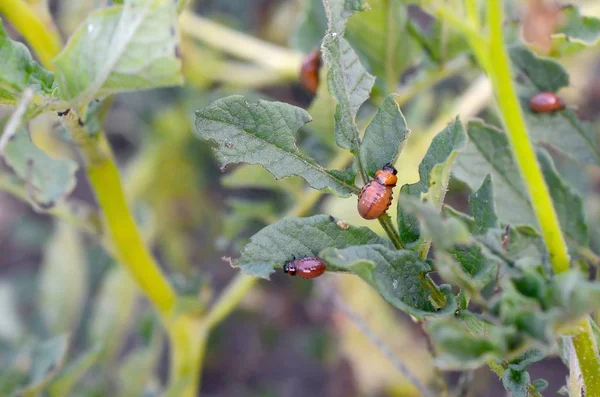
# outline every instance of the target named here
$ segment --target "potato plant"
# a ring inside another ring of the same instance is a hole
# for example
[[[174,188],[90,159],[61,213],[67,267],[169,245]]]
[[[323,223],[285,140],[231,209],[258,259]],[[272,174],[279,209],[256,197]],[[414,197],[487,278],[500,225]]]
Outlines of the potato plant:
[[[14,356],[0,384],[3,394],[89,395],[97,367],[113,382],[97,393],[197,396],[203,363],[210,332],[237,307],[248,291],[292,260],[313,257],[327,264],[325,279],[335,272],[356,275],[390,304],[422,325],[434,355],[437,379],[421,382],[400,363],[396,365],[424,396],[465,395],[464,387],[448,387],[442,371],[469,371],[488,366],[513,396],[541,396],[549,384],[543,379],[531,379],[529,365],[559,356],[570,370],[561,393],[572,396],[600,396],[599,330],[593,315],[600,309],[598,240],[585,204],[585,178],[573,176],[573,169],[597,171],[600,161],[596,129],[559,97],[570,81],[561,59],[593,51],[600,41],[600,19],[583,15],[576,6],[548,7],[546,15],[537,10],[543,2],[482,1],[305,0],[287,49],[259,41],[193,13],[184,0],[118,0],[90,12],[64,43],[42,1],[0,0],[0,104],[13,108],[3,124],[0,152],[10,171],[0,173],[0,188],[31,205],[35,210],[59,219],[46,249],[40,277],[40,317],[52,339],[32,344]],[[185,184],[203,172],[181,153],[197,144],[199,157],[213,155],[225,174],[221,184],[233,188],[256,188],[276,193],[277,200],[230,199],[220,241],[240,250],[234,259],[226,258],[239,272],[215,298],[203,299],[198,282],[186,290],[175,283],[176,277],[190,278],[186,224],[200,222],[195,216],[176,230],[167,225],[174,215],[164,203],[175,198],[200,198],[207,193]],[[172,98],[174,117],[158,125],[154,141],[131,164],[132,176],[120,171],[103,128],[117,94],[184,85]],[[392,208],[362,227],[348,220],[358,218],[355,204],[363,186],[387,165],[395,165],[403,182],[402,159],[410,155],[412,141],[428,145],[418,167],[418,179],[395,188]],[[303,55],[319,50],[322,65],[311,76],[319,84],[308,109],[259,96],[254,89],[299,80]],[[104,277],[94,302],[98,315],[87,320],[83,303],[89,294],[85,267],[71,265],[86,255],[79,230],[92,237],[107,258],[118,263]],[[137,290],[147,299],[154,313],[142,322],[143,347],[128,356],[115,375],[110,369],[128,333],[128,318],[134,315]],[[59,146],[77,149],[74,157],[35,143],[30,131],[39,119],[57,124]],[[464,77],[452,93],[429,105],[418,100],[440,82],[460,74]],[[149,205],[156,224],[148,226],[130,205],[142,191],[153,191]],[[84,173],[98,208],[69,197],[77,183],[76,170]],[[149,248],[153,239],[175,266],[166,273]],[[157,367],[165,340],[168,347],[168,380],[159,383]],[[321,209],[323,202],[354,203],[334,216]],[[544,15],[545,32],[529,33],[532,16]],[[185,102],[185,87],[202,88],[201,100]],[[445,197],[467,190],[468,204],[459,205]],[[422,106],[437,117],[425,133]],[[71,338],[83,316],[87,337]],[[9,37],[8,25],[25,39],[29,47]],[[460,90],[457,111],[446,108]],[[73,356],[73,339],[87,346]],[[232,96],[208,88],[221,83]],[[491,92],[495,101],[483,111]],[[26,357],[24,368],[16,364],[19,357]]]

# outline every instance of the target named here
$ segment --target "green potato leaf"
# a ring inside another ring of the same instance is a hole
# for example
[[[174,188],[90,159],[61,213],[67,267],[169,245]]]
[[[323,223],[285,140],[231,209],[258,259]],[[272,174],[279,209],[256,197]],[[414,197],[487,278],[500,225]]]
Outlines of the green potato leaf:
[[[520,172],[512,154],[507,137],[503,132],[478,120],[474,120],[468,123],[467,132],[470,142],[457,158],[453,172],[456,177],[470,186],[473,191],[483,184],[484,180],[490,175],[494,183],[494,188],[493,192],[498,218],[503,221],[515,225],[524,224],[537,225],[536,221],[530,209],[528,194],[520,175]]]
[[[328,20],[328,30],[323,40],[321,48],[323,58],[327,72],[327,79],[329,91],[337,103],[335,115],[335,141],[339,147],[350,150],[358,156],[360,139],[359,132],[356,122],[356,115],[361,105],[369,98],[371,90],[375,81],[375,77],[368,73],[362,64],[358,56],[347,40],[343,37],[346,23],[348,18],[353,12],[362,10],[367,6],[360,0],[345,1],[341,0],[326,0],[324,4]]]
[[[351,226],[326,215],[318,215],[313,217],[303,218],[286,218],[264,228],[253,236],[250,241],[241,252],[241,257],[233,262],[234,266],[239,267],[242,272],[249,275],[268,279],[275,270],[294,257],[299,258],[310,256],[318,256],[321,251],[327,248],[337,248],[341,249],[355,245],[380,244],[391,248],[391,243],[380,237],[368,228]]]
[[[494,197],[491,176],[488,174],[479,189],[472,194],[469,198],[469,203],[475,223],[475,228],[473,231],[474,234],[484,234],[487,230],[499,227],[499,224],[495,209]]]
[[[301,152],[296,145],[295,132],[311,120],[310,115],[303,109],[284,103],[260,100],[256,103],[249,103],[243,96],[231,96],[216,101],[207,107],[196,112],[196,124],[197,134],[201,139],[215,142],[216,146],[214,150],[216,158],[223,166],[234,163],[260,164],[277,179],[295,175],[302,177],[314,189],[331,192],[341,196],[347,196],[358,191],[351,179],[339,171],[330,171],[319,165],[311,158]]]
[[[509,368],[503,373],[502,380],[503,385],[507,391],[511,392],[513,397],[528,397],[529,395],[528,389],[530,380],[530,376],[528,371],[519,371]]]
[[[451,169],[458,152],[463,150],[466,144],[466,135],[463,125],[457,118],[441,131],[433,140],[419,167],[419,182],[402,186],[400,193],[401,197],[412,197],[420,200],[425,199],[439,209],[441,208],[449,179]],[[418,220],[414,215],[406,213],[399,199],[398,204],[398,227],[402,241],[407,244],[413,244],[419,240],[420,234]]]
[[[337,145],[358,154],[359,131],[356,122],[356,115],[361,105],[369,98],[371,89],[376,78],[369,74],[361,63],[357,55],[348,42],[337,34],[331,33],[324,38],[322,49],[322,53],[328,73],[328,85],[330,93],[335,99],[337,103],[335,115],[335,138]]]
[[[371,177],[387,163],[394,165],[410,134],[410,130],[407,127],[406,121],[398,105],[395,100],[396,96],[392,94],[384,99],[378,109],[376,114],[366,129],[363,141],[360,147],[360,154],[364,168]]]
[[[561,227],[569,239],[581,246],[587,246],[589,242],[588,227],[585,219],[583,201],[579,193],[566,182],[559,174],[555,167],[551,157],[544,149],[537,150],[537,157],[543,172],[544,178],[550,190],[552,199],[558,216]]]
[[[422,281],[431,268],[429,264],[419,259],[418,254],[409,250],[396,250],[380,244],[368,244],[370,245],[352,246],[344,249],[328,248],[321,252],[320,256],[329,264],[342,269],[346,269],[356,274],[378,291],[390,304],[419,319],[447,314],[456,310],[456,302],[448,286],[442,287],[447,299],[446,307],[437,310],[431,302],[430,293],[423,285]]]
[[[60,89],[59,94],[61,98],[73,104],[84,104],[95,98],[122,92],[182,84],[181,62],[176,53],[178,44],[176,33],[177,15],[175,2],[168,2],[129,0],[123,5],[117,5],[92,12],[71,37],[65,47],[54,60],[56,71],[56,81]]]

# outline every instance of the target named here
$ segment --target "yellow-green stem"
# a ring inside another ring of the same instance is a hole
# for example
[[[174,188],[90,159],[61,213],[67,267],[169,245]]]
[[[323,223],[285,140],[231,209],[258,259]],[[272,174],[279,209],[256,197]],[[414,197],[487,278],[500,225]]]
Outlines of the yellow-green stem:
[[[396,249],[405,249],[402,243],[399,235],[391,220],[391,217],[386,213],[385,213],[379,217],[378,220],[380,224],[394,245]]]
[[[590,323],[591,320],[587,315],[580,323],[576,331],[572,337],[572,342],[576,353],[584,383],[586,397],[596,397],[600,396],[600,358],[598,354],[598,347]]]
[[[242,273],[239,273],[229,282],[227,286],[204,319],[204,326],[209,330],[213,328],[217,325],[232,312],[255,284],[258,280],[257,278],[246,275]]]
[[[560,273],[568,270],[570,261],[567,246],[561,231],[557,216],[532,146],[528,137],[525,124],[512,79],[508,57],[503,36],[503,2],[488,0],[487,18],[490,31],[490,38],[488,55],[490,61],[484,64],[492,82],[510,141],[522,175],[526,183],[534,211],[542,232],[546,246],[550,254],[550,260],[556,273]],[[587,396],[600,396],[600,359],[594,337],[589,322],[589,316],[582,320],[581,326],[573,337],[573,344],[578,358]]]
[[[209,330],[203,324],[202,319],[184,315],[180,315],[176,320],[171,323],[167,329],[170,342],[170,381],[169,388],[178,390],[176,396],[187,397],[197,397],[199,388],[201,365],[205,354],[207,338]]]
[[[206,339],[200,336],[202,329],[200,320],[192,315],[182,314],[175,317],[174,312],[177,296],[145,244],[127,203],[119,173],[109,146],[102,132],[96,139],[89,137],[83,127],[79,125],[75,112],[71,112],[62,118],[84,157],[88,179],[104,218],[107,233],[112,251],[120,265],[127,268],[141,290],[155,308],[161,318],[169,336],[171,353],[171,385],[179,386],[183,382],[180,396],[193,397],[197,392],[200,362]]]
[[[126,202],[118,170],[114,162],[108,157],[102,161],[92,164],[86,169],[88,178],[106,222],[107,230],[112,242],[118,261],[130,271],[144,293],[157,309],[162,316],[166,317],[174,307],[176,296],[161,270],[152,257],[145,245]]]
[[[4,15],[11,23],[24,37],[38,56],[44,67],[48,69],[53,70],[52,60],[60,51],[62,47],[62,42],[60,37],[54,29],[49,29],[27,3],[21,0],[0,0],[0,13]]]
[[[552,202],[532,145],[529,139],[520,105],[512,79],[509,61],[503,35],[503,2],[495,0],[489,0],[487,13],[490,32],[490,40],[487,53],[489,59],[487,72],[493,86],[498,104],[515,157],[529,194],[531,203],[542,232],[554,270],[558,273],[563,272],[569,269],[569,256],[566,243],[562,235],[557,215]]]
[[[87,177],[100,208],[113,251],[119,263],[127,268],[137,282],[142,291],[156,308],[163,319],[166,323],[175,305],[176,295],[160,268],[150,253],[143,240],[126,200],[118,169],[115,163],[109,146],[104,140],[104,135],[99,135],[98,139],[93,139],[89,137],[83,127],[79,125],[73,110],[62,119],[84,156]]]

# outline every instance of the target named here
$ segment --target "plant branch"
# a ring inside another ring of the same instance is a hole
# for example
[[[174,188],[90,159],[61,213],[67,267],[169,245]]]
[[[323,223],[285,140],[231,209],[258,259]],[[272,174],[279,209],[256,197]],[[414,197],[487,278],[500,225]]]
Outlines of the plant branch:
[[[184,10],[180,15],[179,22],[182,31],[189,36],[201,41],[210,46],[218,49],[236,57],[267,67],[288,78],[294,80],[298,78],[302,61],[302,55],[289,49],[277,46],[236,31],[217,23]]]
[[[398,232],[391,221],[391,217],[386,213],[384,213],[377,219],[386,233],[394,245],[396,249],[405,249],[402,243]]]
[[[165,276],[145,245],[134,218],[129,209],[124,193],[118,170],[109,147],[104,140],[103,132],[94,137],[90,137],[73,110],[61,118],[70,133],[85,159],[87,176],[104,218],[107,232],[115,255],[120,264],[128,269],[146,296],[156,308],[168,328],[169,318],[175,305],[176,296],[174,291],[167,281]]]
[[[234,310],[243,299],[249,291],[256,283],[259,279],[244,274],[240,272],[229,282],[227,286],[221,294],[204,319],[204,326],[209,330],[215,327]]]
[[[62,47],[62,41],[55,29],[49,29],[42,21],[29,5],[24,0],[0,0],[0,13],[4,14],[18,32],[23,35],[39,58],[44,67],[50,70],[54,70],[52,60],[60,51]]]

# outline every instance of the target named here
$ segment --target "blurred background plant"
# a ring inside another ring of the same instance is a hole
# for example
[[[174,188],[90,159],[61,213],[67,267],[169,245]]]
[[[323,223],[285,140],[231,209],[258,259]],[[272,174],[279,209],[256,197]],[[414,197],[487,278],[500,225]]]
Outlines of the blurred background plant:
[[[329,298],[325,291],[333,288],[423,383],[435,384],[437,376],[422,328],[392,308],[356,277],[328,273],[320,284],[276,274],[271,283],[258,282],[233,270],[221,257],[235,257],[254,232],[282,217],[327,213],[353,224],[380,228],[356,214],[356,200],[327,197],[307,188],[297,176],[276,181],[259,165],[241,165],[220,170],[208,145],[193,137],[193,111],[229,94],[283,101],[308,109],[314,120],[299,132],[299,146],[321,163],[337,168],[350,164],[352,157],[337,150],[332,137],[335,103],[326,88],[324,72],[317,93],[309,92],[299,81],[303,58],[319,47],[327,25],[321,0],[199,0],[181,4],[177,33],[185,85],[123,94],[87,108],[86,128],[103,128],[121,171],[124,190],[141,231],[179,296],[178,311],[196,313],[211,326],[197,328],[203,396],[418,396],[416,389]],[[32,178],[16,179],[8,165],[0,168],[0,394],[36,395],[41,389],[49,395],[181,395],[187,384],[168,384],[173,354],[160,318],[144,298],[128,272],[116,263],[115,249],[101,223],[93,192],[82,170],[77,171],[75,184],[47,208],[32,197]],[[464,38],[407,1],[370,0],[371,10],[351,17],[345,35],[369,71],[378,78],[370,101],[362,107],[358,123],[363,128],[387,93],[394,92],[414,134],[397,162],[399,185],[418,181],[417,168],[433,137],[458,113],[464,122],[478,115],[499,122],[496,114],[487,107],[493,92],[474,62]],[[565,23],[541,0],[506,2],[512,20],[523,22],[523,34],[536,51],[559,58],[572,78],[560,95],[597,128],[600,121],[600,59],[597,45],[575,47],[547,37]],[[51,70],[51,59],[93,10],[113,5],[112,1],[0,0],[0,14],[10,38],[29,44],[36,59]],[[81,162],[57,116],[45,113],[29,122],[30,138],[47,156]],[[600,248],[597,226],[600,215],[597,169],[570,169],[566,162],[563,170],[573,183],[583,187],[592,247]],[[503,385],[488,369],[446,375],[452,387],[470,378],[470,395],[505,395]],[[531,366],[532,376],[548,378],[553,392],[563,383],[568,370],[557,358]],[[448,200],[457,209],[466,208],[467,186],[452,184]],[[581,1],[582,14],[600,17],[597,1]]]

